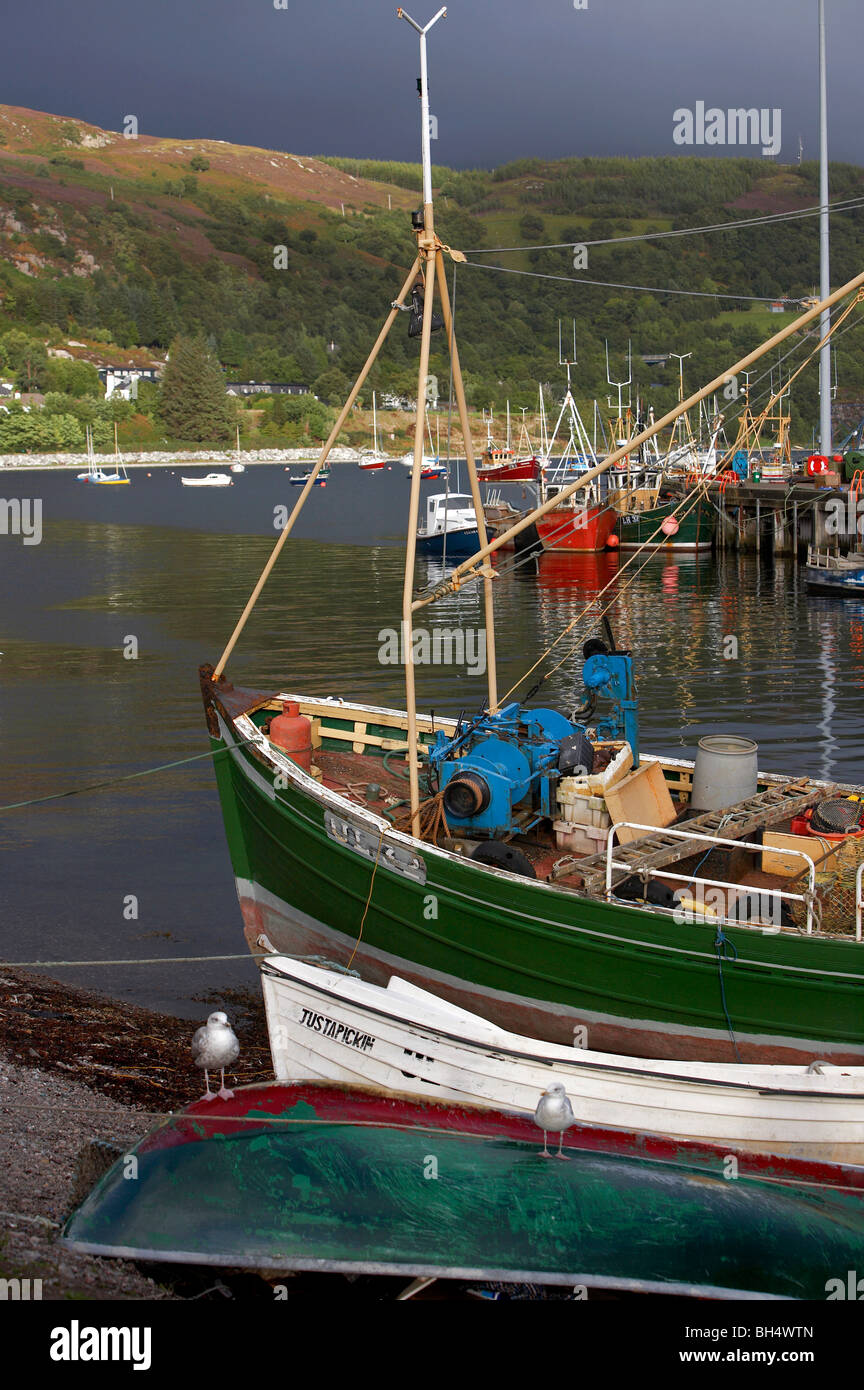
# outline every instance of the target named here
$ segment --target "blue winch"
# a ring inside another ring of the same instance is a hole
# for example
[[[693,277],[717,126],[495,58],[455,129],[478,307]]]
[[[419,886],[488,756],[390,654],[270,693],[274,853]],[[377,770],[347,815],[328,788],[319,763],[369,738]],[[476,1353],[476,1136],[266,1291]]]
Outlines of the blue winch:
[[[638,765],[638,728],[636,694],[630,653],[617,651],[609,633],[612,650],[597,638],[585,644],[583,679],[589,702],[568,719],[555,709],[526,707],[515,702],[467,722],[460,719],[454,736],[439,731],[429,757],[451,831],[486,839],[509,835],[516,829],[524,831],[542,819],[556,817],[556,788],[560,777],[591,774],[595,755],[582,719],[593,713],[599,696],[612,701],[613,708],[596,725],[598,737],[604,740],[626,739],[633,749],[634,765]]]

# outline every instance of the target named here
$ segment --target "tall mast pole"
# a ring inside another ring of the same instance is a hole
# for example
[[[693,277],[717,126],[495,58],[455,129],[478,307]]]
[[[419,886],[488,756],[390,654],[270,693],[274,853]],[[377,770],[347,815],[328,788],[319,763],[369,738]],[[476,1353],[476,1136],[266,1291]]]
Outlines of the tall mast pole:
[[[819,126],[820,148],[820,299],[825,300],[830,295],[828,161],[827,122],[827,95],[825,13],[824,0],[818,0],[819,26]],[[831,347],[829,338],[831,318],[830,308],[821,314],[820,333],[824,345],[820,348],[819,369],[820,435],[821,452],[830,457],[832,446],[831,395]]]
[[[428,375],[435,277],[435,246],[431,168],[431,154],[426,35],[447,11],[443,6],[423,28],[400,7],[396,16],[406,20],[420,37],[421,146],[422,150],[424,214],[422,231],[418,232],[418,252],[422,259],[424,278],[424,293],[414,446],[410,496],[402,611],[402,641],[406,688],[409,794],[412,836],[419,837],[420,832],[415,665],[413,645],[413,589],[425,424],[426,383]]]

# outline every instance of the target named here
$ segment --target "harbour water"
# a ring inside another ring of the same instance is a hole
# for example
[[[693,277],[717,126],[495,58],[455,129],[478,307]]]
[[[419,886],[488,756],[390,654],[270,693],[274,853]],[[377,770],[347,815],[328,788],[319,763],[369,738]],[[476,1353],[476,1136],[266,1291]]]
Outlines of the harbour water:
[[[209,991],[255,984],[255,971],[244,950],[210,759],[181,763],[208,748],[196,676],[199,663],[217,658],[275,539],[274,509],[297,500],[284,469],[261,466],[237,475],[230,490],[183,489],[178,471],[135,469],[130,488],[93,488],[62,472],[3,473],[1,492],[42,501],[42,543],[26,546],[17,535],[0,536],[0,713],[4,756],[0,768],[0,806],[25,801],[169,763],[180,765],[91,793],[3,811],[0,826],[0,954],[12,962],[168,957],[164,964],[54,969],[60,979],[193,1018]],[[562,663],[533,701],[569,710],[582,703],[580,643],[596,630],[596,595],[610,581],[611,619],[618,643],[635,652],[643,748],[690,757],[703,734],[735,731],[758,740],[762,768],[847,781],[864,780],[860,717],[864,671],[864,602],[809,596],[794,560],[729,553],[633,561],[626,590],[619,571],[626,557],[547,555],[517,566],[513,554],[500,556],[496,592],[500,691],[513,687],[567,624],[589,610],[541,669]],[[399,629],[407,485],[404,468],[370,475],[340,464],[326,487],[315,489],[234,655],[229,671],[238,682],[404,707],[401,667],[381,661],[386,629]],[[485,692],[484,677],[462,665],[433,664],[417,673],[420,706],[448,713],[477,710]],[[482,628],[482,600],[476,585],[423,611],[426,628]],[[440,561],[418,562],[418,587],[440,576]],[[178,957],[236,953],[241,960],[183,964]],[[523,697],[539,671],[515,692]]]

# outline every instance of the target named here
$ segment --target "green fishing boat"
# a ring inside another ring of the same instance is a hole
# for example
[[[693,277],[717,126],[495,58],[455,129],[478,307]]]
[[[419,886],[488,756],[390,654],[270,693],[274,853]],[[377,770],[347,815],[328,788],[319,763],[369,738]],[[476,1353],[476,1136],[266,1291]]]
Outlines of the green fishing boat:
[[[398,975],[521,1035],[647,1057],[808,1064],[816,1057],[855,1065],[864,1059],[864,971],[859,878],[852,897],[817,893],[814,854],[791,850],[800,877],[767,872],[762,862],[762,832],[787,830],[794,816],[849,792],[799,776],[760,778],[719,808],[692,800],[694,764],[640,752],[633,656],[592,635],[584,646],[585,708],[571,715],[498,697],[491,556],[684,414],[864,283],[862,272],[489,542],[487,536],[448,288],[445,255],[465,259],[434,234],[425,49],[428,25],[420,34],[423,209],[411,214],[417,255],[217,664],[201,667],[201,684],[221,802],[246,936],[252,952],[316,955],[356,968],[375,984]],[[414,304],[408,336],[420,337],[414,457],[408,510],[401,633],[405,712],[295,692],[290,671],[281,690],[243,690],[225,674],[246,621],[394,322]],[[443,319],[478,531],[479,550],[422,593],[414,590],[430,335]],[[483,586],[488,696],[480,710],[457,721],[417,713],[414,640],[416,615],[438,598],[476,582]],[[625,758],[631,769],[615,815],[596,822],[590,793],[579,825],[568,788],[597,774],[601,782]],[[721,894],[711,910],[683,912],[675,889]],[[437,285],[441,317],[433,313]]]
[[[654,505],[620,511],[616,526],[620,551],[636,551],[648,542],[662,551],[692,552],[711,549],[715,530],[716,513],[709,499],[703,497],[688,508],[683,508],[672,498]]]
[[[836,1174],[775,1172],[770,1159],[727,1180],[721,1153],[575,1126],[564,1139],[564,1162],[542,1157],[540,1133],[529,1116],[414,1100],[396,1094],[312,1083],[289,1085],[272,1083],[239,1088],[230,1100],[196,1104],[162,1124],[115,1164],[69,1220],[60,1239],[74,1251],[140,1260],[284,1272],[303,1271],[497,1281],[709,1297],[821,1299],[864,1260],[864,1194]]]
[[[662,1058],[808,1063],[817,1057],[859,1065],[864,1055],[864,948],[850,921],[848,935],[702,919],[681,923],[672,907],[627,901],[606,889],[596,856],[561,855],[547,822],[545,848],[528,844],[543,833],[542,825],[508,839],[497,864],[472,857],[461,837],[420,838],[387,817],[388,800],[404,798],[406,783],[392,763],[406,754],[406,713],[341,701],[236,689],[204,668],[202,680],[219,791],[245,933],[251,951],[320,956],[352,966],[379,985],[396,973],[511,1031],[565,1044],[580,1036],[595,1050]],[[762,777],[762,816],[784,825],[796,806],[817,801],[831,790],[818,782]],[[265,731],[289,701],[309,723],[313,773],[304,771]],[[438,736],[456,735],[455,721],[417,715],[417,745],[424,767]],[[670,795],[689,797],[694,764],[675,759],[657,759]],[[375,791],[371,802],[349,791],[348,783]],[[711,841],[692,839],[683,846],[703,854]]]

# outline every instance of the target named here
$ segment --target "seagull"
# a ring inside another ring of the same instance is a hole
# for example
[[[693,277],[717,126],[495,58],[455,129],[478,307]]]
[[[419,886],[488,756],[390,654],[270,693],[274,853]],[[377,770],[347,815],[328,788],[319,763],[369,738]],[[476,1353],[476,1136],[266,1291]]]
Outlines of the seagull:
[[[224,1087],[224,1069],[238,1058],[240,1049],[238,1040],[231,1027],[226,1014],[220,1011],[211,1014],[204,1026],[198,1028],[192,1038],[191,1048],[194,1064],[205,1071],[206,1092],[200,1100],[208,1101],[218,1097],[224,1100],[233,1098],[234,1092]],[[210,1092],[208,1071],[217,1068],[221,1071],[221,1086],[217,1093]]]
[[[555,1156],[566,1160],[567,1156],[562,1153],[563,1132],[577,1122],[563,1084],[559,1082],[553,1082],[542,1095],[534,1113],[534,1123],[544,1132],[544,1145],[542,1156],[552,1157],[547,1148],[547,1131],[559,1132],[559,1148]]]

